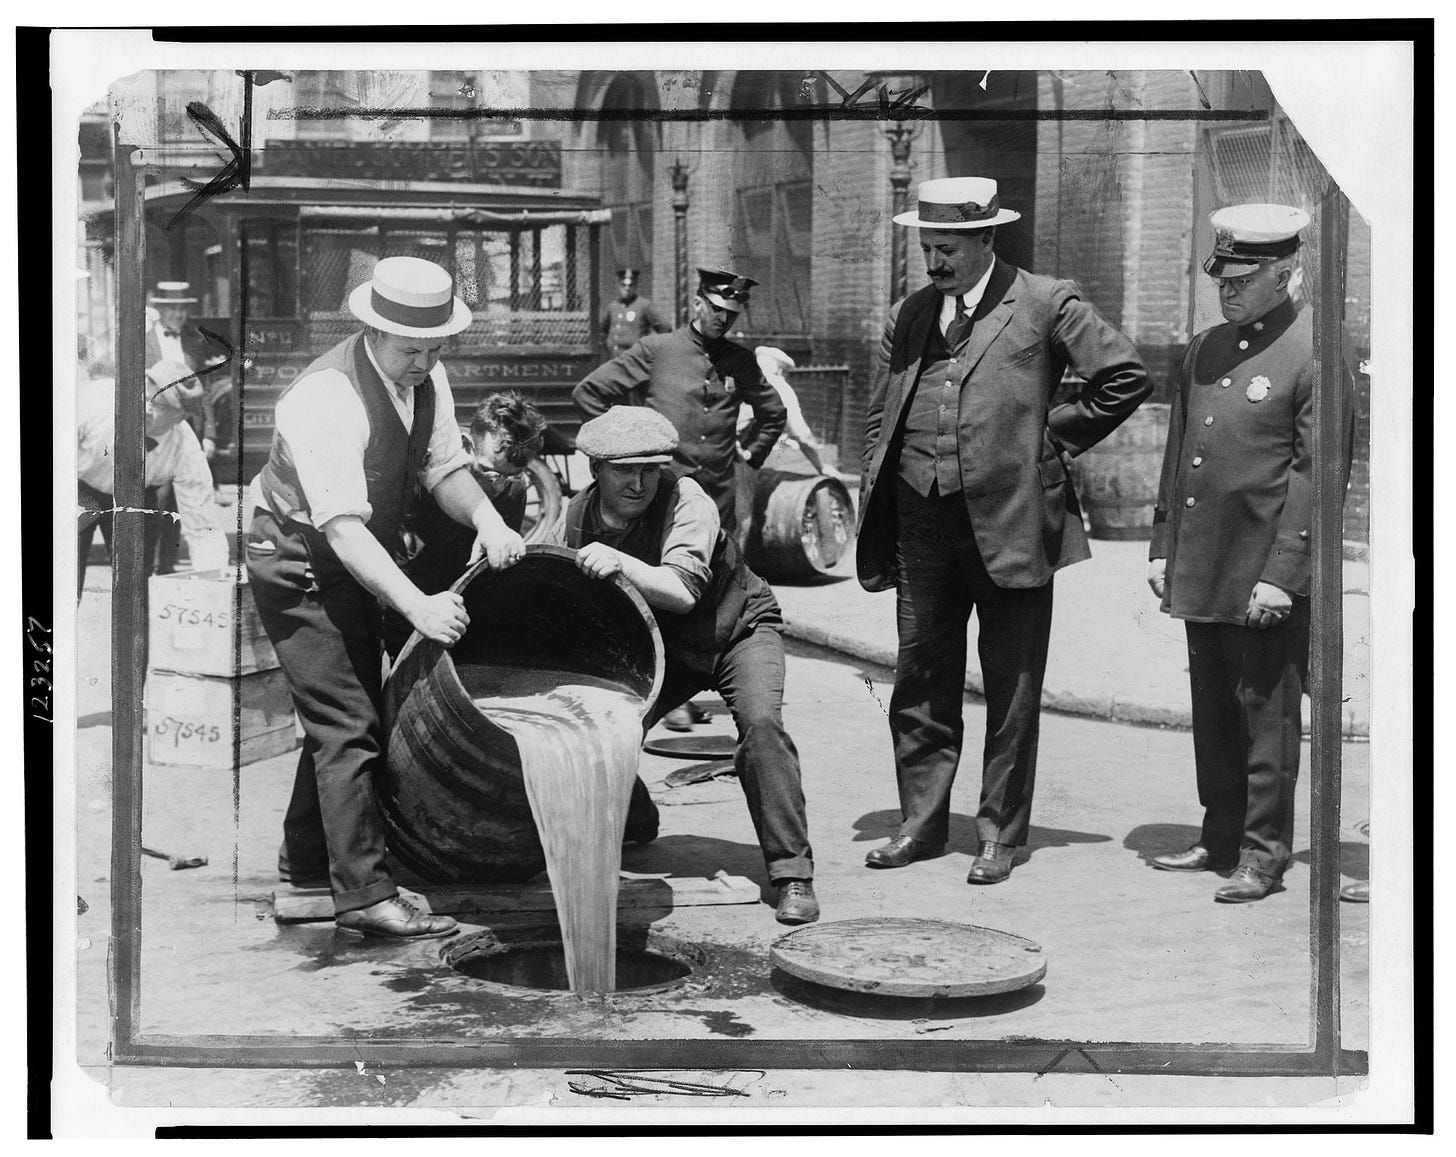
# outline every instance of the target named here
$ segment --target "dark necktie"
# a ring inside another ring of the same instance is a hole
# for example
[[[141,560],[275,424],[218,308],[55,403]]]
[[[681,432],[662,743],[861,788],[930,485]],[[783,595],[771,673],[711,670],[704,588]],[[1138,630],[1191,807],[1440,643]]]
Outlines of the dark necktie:
[[[955,313],[945,332],[947,345],[953,352],[968,336],[972,327],[972,318],[966,311],[963,297],[957,295],[955,299]]]
[[[179,337],[181,332],[180,330],[176,329],[164,328],[162,332],[165,336],[174,337]]]

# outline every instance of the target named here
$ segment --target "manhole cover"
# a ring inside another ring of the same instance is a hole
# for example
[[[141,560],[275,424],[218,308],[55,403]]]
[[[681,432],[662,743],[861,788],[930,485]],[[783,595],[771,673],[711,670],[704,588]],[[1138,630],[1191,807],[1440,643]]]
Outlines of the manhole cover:
[[[713,759],[730,758],[734,755],[737,742],[735,736],[719,734],[706,734],[650,739],[644,744],[644,750],[652,754],[674,758],[709,760]]]
[[[998,930],[931,919],[870,918],[817,924],[799,929],[780,937],[771,947],[770,963],[797,977],[830,987],[881,995],[919,997],[960,997],[1005,993],[1026,987],[1043,978],[1047,968],[1041,947],[1028,939]]]

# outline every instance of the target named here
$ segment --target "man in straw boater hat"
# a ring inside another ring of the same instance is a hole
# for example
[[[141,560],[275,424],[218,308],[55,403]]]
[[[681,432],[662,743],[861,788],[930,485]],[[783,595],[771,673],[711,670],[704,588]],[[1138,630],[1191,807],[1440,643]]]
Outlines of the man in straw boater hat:
[[[618,281],[618,298],[605,306],[600,323],[600,331],[609,357],[615,357],[627,351],[635,342],[651,333],[668,331],[671,327],[661,316],[653,302],[639,295],[637,289],[641,271],[631,268],[616,270]]]
[[[228,351],[190,323],[191,309],[199,301],[186,281],[159,281],[148,296],[148,322],[145,334],[145,367],[150,373],[159,363],[180,364],[198,376],[182,394],[188,419],[207,458],[211,459],[220,440],[226,442],[229,431],[225,413],[220,424],[219,413],[231,391],[231,379],[226,373],[208,373],[228,360]]]
[[[399,612],[420,635],[450,647],[469,624],[462,597],[451,591],[425,595],[400,570],[401,529],[415,484],[429,492],[449,516],[476,529],[475,553],[497,568],[512,565],[525,551],[520,535],[506,527],[468,468],[447,376],[439,357],[446,339],[469,326],[472,312],[454,293],[451,275],[433,262],[403,256],[379,260],[371,280],[350,293],[349,309],[366,327],[316,360],[279,397],[270,457],[250,488],[254,515],[246,547],[248,573],[261,619],[285,672],[305,734],[279,858],[280,877],[295,884],[327,878],[333,891],[337,927],[349,934],[405,939],[448,935],[455,921],[421,912],[400,896],[385,862],[385,833],[373,779],[385,756],[380,714],[382,604]]]
[[[593,482],[573,498],[547,540],[576,549],[580,570],[599,579],[621,573],[651,606],[662,634],[667,662],[661,691],[644,724],[649,727],[696,692],[713,687],[724,697],[738,730],[734,762],[772,885],[778,889],[776,918],[787,925],[813,922],[819,915],[798,753],[781,720],[785,665],[780,609],[769,586],[746,566],[732,537],[720,529],[716,507],[693,478],[679,475],[673,463],[680,436],[667,418],[648,408],[620,406],[582,425],[577,446],[590,460]],[[625,834],[657,830],[657,809],[639,782],[629,809]]]
[[[857,552],[859,580],[868,591],[896,589],[899,653],[889,716],[902,816],[898,835],[865,857],[870,868],[897,868],[943,852],[948,836],[950,795],[963,739],[962,705],[969,615],[976,610],[987,719],[980,801],[975,817],[979,846],[967,882],[992,885],[1008,878],[1017,849],[1026,842],[1031,808],[1055,571],[1091,556],[1065,461],[1101,441],[1132,413],[1153,388],[1134,345],[1096,312],[1072,282],[1027,273],[994,256],[995,227],[1019,220],[1019,213],[1000,207],[995,180],[965,176],[921,182],[917,209],[894,218],[899,226],[917,227],[930,283],[891,307],[868,409]],[[1052,400],[1067,367],[1083,380],[1073,397],[1056,405]]]
[[[1223,208],[1210,216],[1216,243],[1203,268],[1217,283],[1224,323],[1196,335],[1185,354],[1172,396],[1168,439],[1154,517],[1148,581],[1164,612],[1186,622],[1197,790],[1204,813],[1199,839],[1187,850],[1153,857],[1152,866],[1165,871],[1234,871],[1214,892],[1216,902],[1251,903],[1277,890],[1290,855],[1301,738],[1301,700],[1308,674],[1312,459],[1313,329],[1309,310],[1300,310],[1290,295],[1299,268],[1300,232],[1311,220],[1303,210],[1285,205],[1247,204]],[[1353,424],[1346,428],[1343,470],[1349,472]]]

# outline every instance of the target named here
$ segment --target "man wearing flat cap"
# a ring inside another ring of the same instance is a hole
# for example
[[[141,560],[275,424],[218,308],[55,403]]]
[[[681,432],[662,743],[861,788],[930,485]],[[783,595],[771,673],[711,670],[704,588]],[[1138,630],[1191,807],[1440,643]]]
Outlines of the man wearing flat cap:
[[[626,352],[636,342],[649,334],[667,332],[672,327],[662,318],[654,303],[638,294],[639,271],[631,268],[617,270],[618,284],[618,298],[607,305],[601,318],[600,331],[609,357],[615,357]]]
[[[447,375],[439,357],[446,339],[471,324],[471,310],[454,292],[450,273],[430,261],[403,256],[384,258],[348,298],[349,309],[366,327],[314,361],[278,398],[270,457],[249,488],[253,517],[245,551],[256,606],[286,676],[305,733],[278,861],[281,879],[297,884],[329,880],[340,932],[404,941],[451,934],[455,921],[420,911],[400,895],[385,860],[384,825],[374,786],[385,748],[380,714],[383,606],[397,610],[420,635],[447,647],[459,640],[469,622],[462,598],[452,591],[426,594],[401,572],[402,528],[416,484],[429,492],[447,515],[475,529],[475,555],[500,568],[516,562],[525,550],[520,536],[506,527],[468,468]]]
[[[1213,895],[1225,904],[1259,901],[1278,888],[1290,854],[1301,737],[1301,700],[1308,673],[1312,447],[1313,336],[1310,312],[1298,309],[1289,292],[1299,266],[1300,232],[1311,219],[1298,207],[1247,203],[1213,213],[1215,247],[1203,270],[1217,281],[1225,323],[1196,335],[1184,356],[1171,403],[1169,433],[1155,512],[1148,581],[1164,612],[1186,622],[1197,790],[1204,814],[1198,841],[1187,850],[1153,857],[1152,866],[1165,871],[1234,871]],[[1348,425],[1343,468],[1348,473],[1354,426]]]
[[[896,589],[899,653],[889,713],[902,817],[898,835],[865,857],[870,868],[897,868],[943,852],[948,836],[951,791],[963,740],[962,706],[969,616],[975,609],[987,718],[982,779],[976,818],[978,846],[967,882],[990,885],[1006,880],[1029,828],[1055,571],[1091,556],[1065,462],[1108,436],[1146,398],[1152,387],[1136,349],[1085,300],[1072,282],[1029,274],[994,256],[995,229],[1021,216],[1000,206],[995,180],[968,176],[921,182],[917,210],[894,218],[897,225],[917,228],[931,284],[894,304],[885,328],[867,415],[857,556],[860,583],[869,591]],[[1051,401],[1067,368],[1083,380],[1074,397],[1057,405]]]
[[[753,468],[761,466],[786,426],[786,410],[776,391],[767,383],[752,351],[725,338],[749,298],[750,289],[758,282],[722,270],[698,269],[700,280],[690,323],[669,333],[646,335],[626,351],[596,369],[577,385],[572,396],[585,418],[598,417],[614,406],[637,400],[668,418],[680,436],[674,459],[683,475],[694,479],[716,504],[722,529],[731,535],[736,529],[736,464],[740,455],[737,428],[739,405],[746,402],[754,411],[756,425],[740,454]]]
[[[776,918],[783,924],[802,924],[818,919],[819,909],[812,885],[813,869],[798,754],[781,720],[785,665],[780,608],[767,584],[746,566],[733,538],[720,529],[716,507],[696,481],[671,466],[680,436],[665,416],[644,407],[618,406],[581,426],[577,446],[590,460],[593,483],[574,496],[548,540],[577,550],[580,570],[597,578],[623,574],[651,606],[662,635],[667,661],[661,692],[644,723],[648,728],[699,690],[715,688],[726,701],[739,733],[734,762],[772,885],[778,889]],[[626,830],[656,830],[656,810],[645,790],[638,790],[629,808]]]

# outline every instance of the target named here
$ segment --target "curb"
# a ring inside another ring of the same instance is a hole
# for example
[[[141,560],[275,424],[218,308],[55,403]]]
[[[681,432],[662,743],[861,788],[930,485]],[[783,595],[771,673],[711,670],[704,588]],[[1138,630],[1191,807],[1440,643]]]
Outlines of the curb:
[[[1191,730],[1191,707],[1176,707],[1132,699],[1120,699],[1111,692],[1082,693],[1067,687],[1043,686],[1042,710],[1065,715],[1168,729]],[[814,623],[793,621],[785,617],[784,632],[788,637],[893,671],[897,660],[895,648],[862,640]],[[1341,734],[1345,740],[1368,740],[1369,720],[1357,718],[1350,704],[1343,704]],[[964,691],[984,698],[984,685],[979,673],[967,672],[964,681]]]

